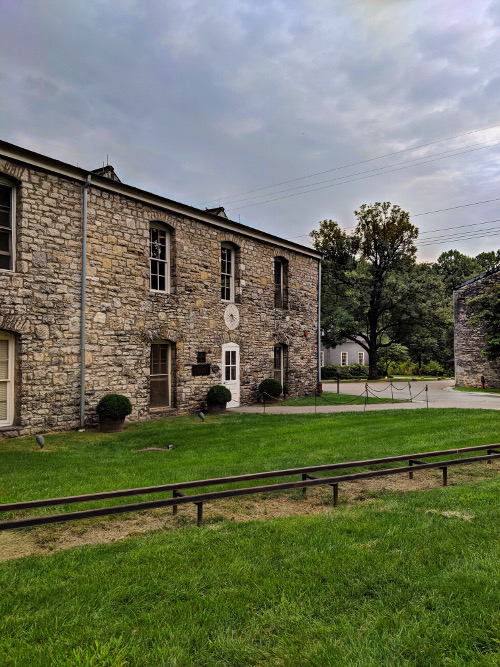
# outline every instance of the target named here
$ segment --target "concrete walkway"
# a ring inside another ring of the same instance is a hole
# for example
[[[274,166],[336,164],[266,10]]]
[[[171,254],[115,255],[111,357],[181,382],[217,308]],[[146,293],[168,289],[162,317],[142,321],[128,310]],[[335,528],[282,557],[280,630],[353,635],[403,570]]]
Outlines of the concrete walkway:
[[[418,381],[410,383],[413,402],[409,402],[410,396],[410,389],[407,383],[398,382],[394,384],[393,392],[394,398],[409,401],[404,403],[383,403],[364,406],[365,405],[321,405],[321,398],[317,398],[317,406],[294,406],[266,405],[265,410],[266,414],[308,414],[317,412],[326,413],[374,411],[379,410],[402,410],[427,408],[425,387],[428,386],[428,402],[429,408],[469,408],[492,409],[500,410],[500,394],[491,394],[453,391],[454,381]],[[384,398],[391,398],[391,388],[389,382],[369,383],[369,395]],[[365,382],[340,383],[340,394],[358,395],[363,394]],[[257,413],[264,413],[264,408],[262,404],[250,406],[245,406],[229,409],[234,412]],[[329,384],[323,383],[323,393],[331,392],[336,393],[337,389],[336,383]]]

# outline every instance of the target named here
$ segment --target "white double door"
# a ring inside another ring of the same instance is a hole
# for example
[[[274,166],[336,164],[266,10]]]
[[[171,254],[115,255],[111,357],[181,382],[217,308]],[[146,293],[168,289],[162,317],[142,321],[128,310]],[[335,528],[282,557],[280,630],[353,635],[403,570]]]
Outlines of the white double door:
[[[231,392],[232,399],[227,405],[227,407],[238,407],[240,404],[240,361],[239,346],[234,343],[227,343],[222,346],[222,382]]]

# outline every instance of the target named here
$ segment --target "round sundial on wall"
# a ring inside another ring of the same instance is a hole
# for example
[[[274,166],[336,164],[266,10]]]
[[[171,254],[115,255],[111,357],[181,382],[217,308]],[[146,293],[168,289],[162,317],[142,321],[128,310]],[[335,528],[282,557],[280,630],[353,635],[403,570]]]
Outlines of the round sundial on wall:
[[[237,328],[239,324],[240,317],[238,309],[235,304],[228,304],[224,312],[224,320],[226,325],[228,329],[232,330]]]

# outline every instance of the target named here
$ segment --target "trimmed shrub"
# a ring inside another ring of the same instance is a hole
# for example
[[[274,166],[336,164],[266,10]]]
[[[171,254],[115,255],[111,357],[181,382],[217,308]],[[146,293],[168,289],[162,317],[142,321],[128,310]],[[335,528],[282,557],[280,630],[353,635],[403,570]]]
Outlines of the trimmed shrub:
[[[123,395],[115,394],[108,394],[101,398],[97,405],[96,409],[100,419],[105,419],[118,420],[123,419],[132,412],[132,405],[129,399]]]
[[[208,404],[217,405],[225,405],[230,402],[232,397],[231,392],[228,388],[223,385],[218,384],[212,386],[208,391],[206,399]]]
[[[282,394],[283,388],[280,382],[273,378],[269,378],[263,380],[259,385],[259,392],[262,394],[266,394],[272,397],[277,398]]]

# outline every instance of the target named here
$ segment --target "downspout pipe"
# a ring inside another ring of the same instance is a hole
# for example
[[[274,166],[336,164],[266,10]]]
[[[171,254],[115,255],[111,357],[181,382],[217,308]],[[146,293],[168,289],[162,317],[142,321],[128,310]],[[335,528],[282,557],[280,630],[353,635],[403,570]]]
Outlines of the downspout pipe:
[[[85,425],[85,333],[86,287],[86,282],[87,274],[86,270],[87,256],[87,208],[88,188],[91,182],[91,175],[88,174],[83,190],[82,223],[82,259],[81,282],[81,316],[80,339],[80,355],[81,359],[80,370],[80,426],[82,429]]]
[[[322,270],[322,259],[320,259],[318,266],[318,344],[318,385],[321,385],[322,378],[321,377],[321,296],[322,282],[321,284],[322,276],[321,272]]]

